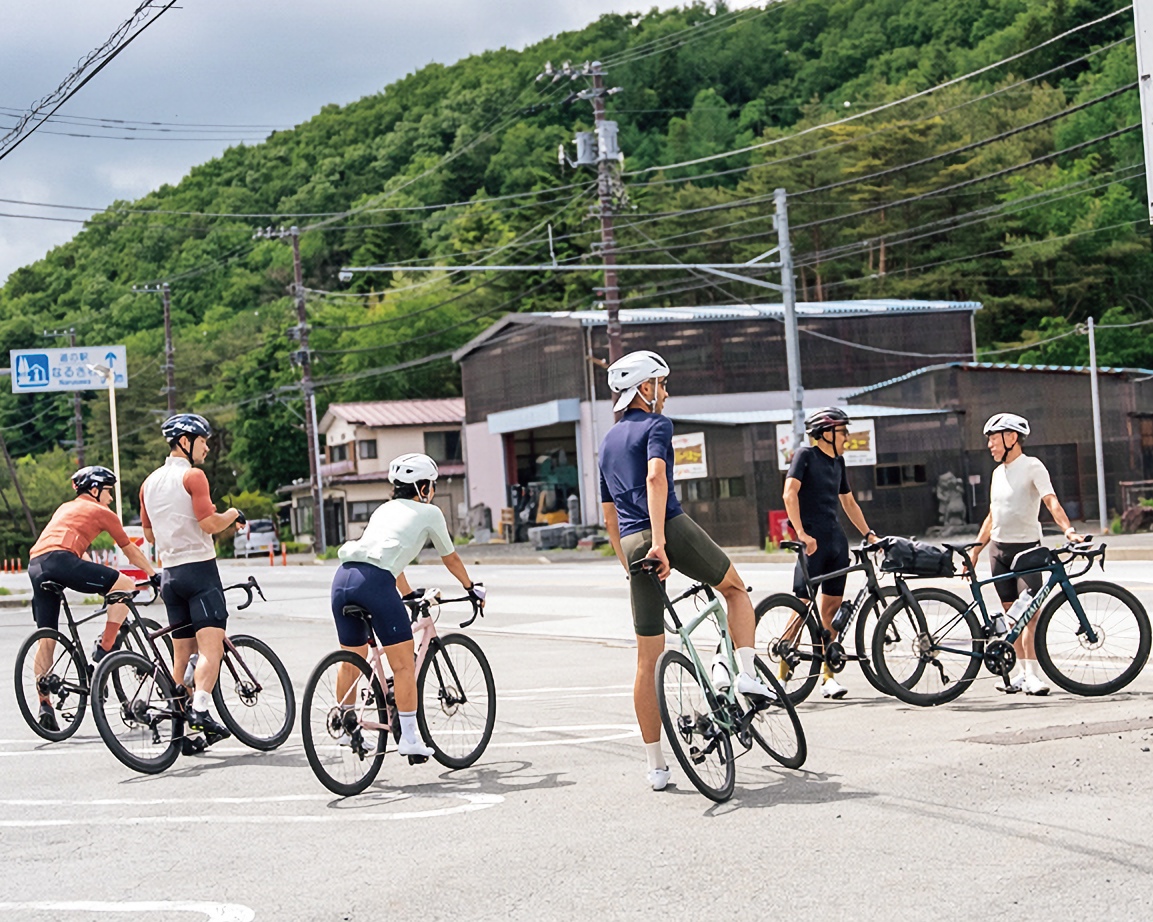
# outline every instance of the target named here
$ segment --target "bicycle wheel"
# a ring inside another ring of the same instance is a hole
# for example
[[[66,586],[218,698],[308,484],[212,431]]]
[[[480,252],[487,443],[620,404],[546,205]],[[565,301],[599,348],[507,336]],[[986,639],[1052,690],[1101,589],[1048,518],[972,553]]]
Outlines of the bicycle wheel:
[[[696,788],[705,796],[716,802],[723,802],[731,798],[735,783],[735,765],[729,733],[716,722],[704,689],[698,680],[692,661],[680,651],[670,649],[661,654],[656,669],[658,703],[666,735],[679,763]]]
[[[777,696],[776,700],[757,712],[751,727],[752,736],[759,746],[782,765],[789,768],[800,768],[807,756],[807,744],[803,729],[794,705],[769,667],[759,656],[754,661],[757,672],[763,683]]]
[[[1037,620],[1035,638],[1037,660],[1047,676],[1062,689],[1078,695],[1095,696],[1108,694],[1127,686],[1143,669],[1150,653],[1151,631],[1148,615],[1138,599],[1122,587],[1105,581],[1086,581],[1074,585],[1077,598],[1096,636],[1096,642],[1090,643],[1081,631],[1081,623],[1065,593],[1059,593],[1049,602]]]
[[[378,774],[384,758],[387,734],[385,729],[370,729],[363,726],[365,722],[387,728],[388,720],[385,698],[369,664],[360,656],[350,651],[338,650],[323,658],[310,675],[305,688],[302,709],[302,738],[307,759],[315,775],[326,788],[341,796],[355,795],[365,790]],[[342,697],[337,694],[338,673],[343,669],[353,673],[354,681]]]
[[[494,682],[489,664],[479,645],[470,637],[460,634],[448,634],[434,639],[417,678],[418,709],[417,714],[418,727],[423,738],[434,750],[434,758],[448,768],[462,768],[473,764],[487,746],[495,725],[496,702]]]
[[[761,651],[780,677],[782,658],[800,658],[793,663],[792,678],[781,682],[793,703],[798,704],[805,700],[815,687],[821,670],[823,650],[817,626],[812,618],[806,617],[807,607],[802,601],[787,593],[777,593],[762,600],[754,609],[756,623],[755,634],[755,650]]]
[[[35,631],[24,641],[17,654],[15,666],[15,689],[19,709],[28,726],[39,736],[50,741],[61,741],[73,735],[79,727],[87,707],[89,687],[86,661],[68,637],[53,629],[43,628]],[[41,726],[39,719],[40,700],[47,700],[54,709],[58,730],[54,731]],[[38,676],[35,662],[42,643],[54,640],[55,646],[51,653],[44,646],[44,654],[47,661],[42,675]]]
[[[134,619],[130,616],[121,627],[119,634],[122,649],[132,650],[139,653],[146,658],[151,658],[151,648],[146,639],[142,634],[142,629],[150,634],[160,630],[161,626],[153,619],[141,618],[139,627],[134,623]],[[166,652],[168,657],[166,666],[171,667],[173,649],[172,644],[172,634],[166,634],[156,642],[157,648],[162,654]]]
[[[888,686],[877,677],[871,661],[872,640],[879,618],[887,607],[899,594],[894,586],[882,586],[879,596],[871,595],[865,599],[860,612],[856,614],[854,636],[855,650],[862,673],[870,685],[875,689],[885,694],[890,694]],[[845,638],[841,638],[841,642],[847,645]]]
[[[240,742],[252,748],[265,751],[277,748],[289,737],[295,719],[296,703],[289,675],[278,657],[266,643],[250,635],[236,635],[229,638],[236,649],[239,657],[226,648],[212,696],[222,720]]]
[[[918,590],[913,594],[920,611],[912,609],[900,598],[893,602],[881,616],[874,634],[872,660],[879,680],[888,685],[890,693],[904,702],[920,706],[932,706],[956,699],[971,684],[981,666],[984,649],[983,630],[975,614],[966,607],[960,598],[947,591],[927,588]]]
[[[93,678],[92,693],[94,716],[101,737],[116,758],[135,771],[150,774],[162,772],[176,760],[184,730],[183,713],[175,698],[175,686],[167,672],[139,654],[121,650],[109,654],[98,666]]]

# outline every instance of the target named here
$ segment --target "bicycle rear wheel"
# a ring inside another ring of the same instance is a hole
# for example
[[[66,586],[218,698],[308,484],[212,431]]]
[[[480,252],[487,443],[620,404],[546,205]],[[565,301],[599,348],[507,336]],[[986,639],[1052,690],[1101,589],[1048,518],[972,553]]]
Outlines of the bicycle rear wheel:
[[[948,591],[928,588],[914,592],[917,610],[899,598],[888,607],[879,620],[873,639],[873,664],[878,677],[899,700],[919,706],[933,706],[953,700],[969,687],[981,667],[985,641],[980,622],[959,597]]]
[[[716,802],[723,802],[731,798],[735,783],[735,766],[730,735],[715,719],[704,689],[697,678],[692,661],[678,650],[666,650],[659,658],[656,669],[657,696],[663,725],[670,745],[679,763],[696,788],[705,796]]]
[[[494,682],[490,666],[480,647],[472,638],[462,634],[449,634],[434,638],[417,677],[417,722],[422,737],[434,750],[434,758],[444,766],[455,769],[469,766],[479,758],[487,746],[495,724],[496,702]]]
[[[86,661],[68,637],[49,627],[35,630],[24,642],[17,653],[15,668],[15,691],[20,712],[29,727],[39,736],[50,741],[61,741],[73,735],[79,727],[87,707],[89,686]],[[41,725],[38,718],[42,699],[52,705],[58,729],[54,731]],[[49,655],[46,645],[43,649],[47,663],[42,675],[37,675],[36,658],[42,644],[54,642],[55,646]]]
[[[823,648],[817,626],[806,614],[807,606],[794,596],[786,593],[777,593],[762,600],[755,606],[755,649],[765,657],[771,669],[775,671],[793,704],[798,704],[805,700],[816,686],[823,662]],[[787,681],[783,676],[782,661],[792,660],[792,675]]]
[[[871,595],[865,601],[860,612],[856,615],[854,639],[858,663],[865,678],[873,688],[885,694],[889,694],[888,685],[880,680],[877,676],[871,660],[872,640],[879,618],[887,607],[899,594],[894,586],[882,586],[879,596]],[[843,636],[840,641],[847,646],[846,640]]]
[[[122,648],[134,651],[147,658],[151,659],[151,648],[141,631],[145,631],[150,634],[160,630],[160,625],[154,620],[147,618],[140,618],[139,627],[134,623],[134,619],[130,616],[122,625],[119,632],[119,638]],[[156,643],[156,647],[161,654],[167,654],[167,660],[164,664],[165,668],[171,668],[173,650],[171,632],[160,638]]]
[[[183,733],[183,714],[179,703],[175,701],[175,686],[167,672],[139,654],[122,650],[110,653],[98,666],[93,678],[92,697],[94,716],[100,735],[114,756],[124,764],[136,771],[149,774],[161,773],[174,762],[179,753],[179,743]]]
[[[761,680],[777,698],[757,712],[751,727],[752,736],[759,746],[786,768],[800,768],[807,756],[807,744],[803,729],[794,705],[766,663],[756,656],[754,665]]]
[[[229,638],[235,647],[239,658],[226,648],[212,696],[222,720],[240,742],[252,748],[265,751],[277,748],[289,738],[295,717],[296,703],[289,675],[278,657],[266,643],[250,635],[236,635]]]
[[[307,759],[315,775],[327,789],[343,797],[359,794],[371,784],[380,770],[385,752],[387,733],[382,729],[371,729],[361,726],[365,721],[388,727],[388,718],[385,698],[368,662],[352,651],[340,650],[329,654],[315,667],[306,684],[302,707],[302,740]],[[349,681],[348,690],[340,697],[337,692],[338,675],[343,671]]]
[[[1078,600],[1096,636],[1096,641],[1091,643],[1081,629],[1081,622],[1065,593],[1059,593],[1047,605],[1037,620],[1035,638],[1037,659],[1045,674],[1062,689],[1078,695],[1098,696],[1112,693],[1128,685],[1143,669],[1150,654],[1151,632],[1149,618],[1140,602],[1123,587],[1104,581],[1084,581],[1074,586]]]

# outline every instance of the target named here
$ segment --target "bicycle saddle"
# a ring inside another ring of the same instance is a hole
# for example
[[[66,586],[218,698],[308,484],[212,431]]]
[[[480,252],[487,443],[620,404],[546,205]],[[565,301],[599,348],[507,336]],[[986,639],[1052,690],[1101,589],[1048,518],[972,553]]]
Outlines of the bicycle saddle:
[[[45,580],[40,583],[40,588],[44,591],[62,596],[64,592],[64,588],[61,584],[51,581]]]
[[[347,604],[342,608],[342,613],[346,616],[371,621],[371,613],[362,606],[355,604]]]
[[[780,548],[801,552],[805,552],[805,545],[803,542],[795,541],[781,541],[779,545]]]
[[[654,558],[644,558],[634,562],[630,567],[630,573],[655,572],[661,567],[661,561]]]
[[[967,555],[968,551],[972,548],[978,546],[979,542],[974,542],[963,545],[952,544],[943,542],[942,546],[948,549],[963,555]]]

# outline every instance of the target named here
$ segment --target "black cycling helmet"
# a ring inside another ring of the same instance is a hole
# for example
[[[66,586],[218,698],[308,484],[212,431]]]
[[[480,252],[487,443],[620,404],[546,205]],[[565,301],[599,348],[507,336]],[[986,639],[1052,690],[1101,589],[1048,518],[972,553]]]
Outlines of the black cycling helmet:
[[[186,456],[190,463],[194,463],[191,451],[180,445],[179,439],[184,436],[188,436],[190,441],[190,447],[194,446],[197,437],[209,438],[212,434],[212,427],[205,418],[197,414],[185,413],[171,416],[162,423],[162,434],[171,447],[178,447]]]
[[[102,466],[95,465],[82,468],[75,472],[71,479],[77,494],[86,494],[98,499],[100,491],[103,487],[113,487],[117,481],[115,474],[110,470]]]
[[[811,437],[818,438],[825,432],[842,425],[847,425],[850,421],[848,414],[842,409],[835,407],[825,407],[812,412],[805,420],[805,430]]]

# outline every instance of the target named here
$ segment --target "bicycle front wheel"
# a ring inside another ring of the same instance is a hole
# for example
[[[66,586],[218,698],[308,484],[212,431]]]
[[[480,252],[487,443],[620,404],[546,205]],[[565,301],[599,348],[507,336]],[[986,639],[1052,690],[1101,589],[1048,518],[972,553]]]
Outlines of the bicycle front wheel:
[[[1073,586],[1077,597],[1096,638],[1090,642],[1070,601],[1063,592],[1049,602],[1037,620],[1035,638],[1037,660],[1047,676],[1062,689],[1078,695],[1098,696],[1112,693],[1128,685],[1143,669],[1150,653],[1151,631],[1148,615],[1138,599],[1121,586],[1103,581],[1084,581]]]
[[[888,685],[877,677],[871,661],[872,640],[879,618],[887,607],[899,594],[894,586],[882,586],[879,595],[870,595],[865,601],[856,617],[854,642],[858,663],[865,678],[873,688],[885,694],[889,694]],[[847,646],[847,641],[842,637],[841,642]]]
[[[53,629],[43,628],[35,631],[23,643],[17,655],[15,666],[15,690],[19,709],[28,726],[39,736],[50,741],[61,741],[73,735],[79,727],[87,707],[89,687],[86,662],[68,637]],[[42,701],[52,705],[57,730],[41,725],[39,713]]]
[[[357,795],[371,784],[381,768],[386,746],[388,715],[385,698],[369,664],[360,656],[350,651],[340,650],[329,654],[315,667],[306,684],[302,707],[302,735],[305,754],[315,775],[327,789],[341,796]],[[365,722],[375,724],[375,728],[364,727]]]
[[[878,677],[899,700],[919,706],[933,706],[953,700],[966,690],[980,670],[984,649],[983,631],[975,614],[954,593],[936,589],[919,589],[914,594],[916,608],[911,607],[901,598],[894,601],[882,615],[874,632],[872,661]]]
[[[777,698],[757,712],[751,727],[752,736],[759,746],[783,766],[790,768],[800,768],[807,756],[807,745],[803,729],[794,705],[766,663],[757,656],[754,661],[759,678]]]
[[[496,703],[494,680],[488,661],[476,641],[464,634],[449,634],[434,638],[417,677],[417,722],[422,737],[434,750],[434,758],[444,766],[455,769],[467,767],[475,762],[488,746],[495,723]]]
[[[788,593],[777,593],[762,600],[755,608],[755,648],[774,669],[792,702],[798,704],[805,700],[816,686],[823,662],[823,648],[817,626],[807,614],[806,604]]]
[[[239,741],[252,748],[265,751],[277,748],[289,737],[295,719],[296,703],[289,675],[278,657],[266,643],[248,634],[229,637],[237,653],[226,649],[221,665],[219,676],[212,693],[215,704],[223,721]]]
[[[124,650],[111,653],[100,663],[93,678],[92,693],[94,716],[100,735],[114,756],[133,770],[148,774],[156,774],[168,768],[177,758],[184,727],[181,705],[175,699],[175,686],[166,671],[138,654]]]
[[[735,783],[735,766],[730,735],[716,720],[704,689],[698,680],[692,661],[680,651],[670,649],[662,653],[656,667],[657,696],[663,725],[670,745],[679,763],[696,788],[705,796],[716,802],[723,802],[731,798]]]

